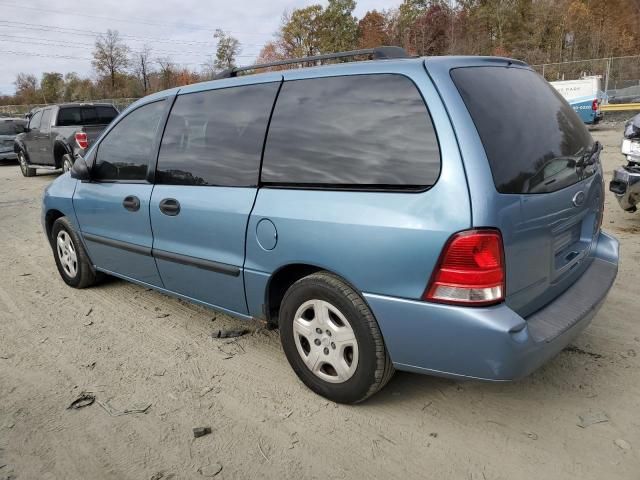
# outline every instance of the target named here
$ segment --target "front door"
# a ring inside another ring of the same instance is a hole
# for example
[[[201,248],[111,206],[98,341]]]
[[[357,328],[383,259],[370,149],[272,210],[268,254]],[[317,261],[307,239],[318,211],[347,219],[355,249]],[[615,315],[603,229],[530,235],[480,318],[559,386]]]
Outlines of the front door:
[[[274,75],[267,83],[204,91],[192,91],[202,87],[187,88],[177,98],[170,115],[160,149],[156,174],[156,184],[151,198],[150,211],[151,223],[154,235],[153,252],[165,288],[185,296],[237,313],[247,313],[243,279],[243,270],[247,222],[256,196],[260,159],[269,116],[280,84],[279,75]]]
[[[31,164],[36,164],[40,163],[40,152],[38,143],[40,134],[40,129],[43,111],[39,110],[32,115],[30,119],[27,132],[23,135],[23,143],[25,146],[28,157]]]
[[[149,206],[153,185],[147,181],[148,167],[155,155],[159,138],[158,130],[165,113],[166,101],[159,101],[139,107],[123,118],[110,130],[97,147],[96,157],[91,169],[91,182],[79,182],[74,195],[74,206],[82,234],[92,262],[100,269],[155,286],[163,287],[151,252],[153,240],[149,216]]]
[[[54,166],[54,158],[53,149],[50,140],[51,120],[52,108],[45,108],[43,113],[38,134],[35,136],[34,149],[38,151],[37,156],[38,160],[37,164]]]

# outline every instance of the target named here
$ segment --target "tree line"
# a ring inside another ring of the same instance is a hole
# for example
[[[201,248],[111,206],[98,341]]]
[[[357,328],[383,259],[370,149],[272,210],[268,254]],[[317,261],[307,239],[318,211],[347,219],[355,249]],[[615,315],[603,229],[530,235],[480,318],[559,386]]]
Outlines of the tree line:
[[[326,6],[315,4],[284,13],[278,30],[264,46],[256,59],[257,63],[384,45],[402,46],[411,55],[493,55],[508,56],[536,64],[640,54],[640,0],[403,0],[399,6],[381,11],[371,10],[358,19],[354,14],[356,0],[329,0]],[[199,68],[180,66],[167,57],[154,56],[152,47],[146,47],[134,52],[115,30],[109,30],[95,40],[92,64],[95,74],[91,79],[74,73],[45,72],[39,79],[29,73],[20,73],[15,80],[16,95],[0,97],[0,104],[27,104],[142,96],[156,91],[209,79],[222,70],[235,66],[242,47],[237,39],[221,30],[215,30],[216,48]]]

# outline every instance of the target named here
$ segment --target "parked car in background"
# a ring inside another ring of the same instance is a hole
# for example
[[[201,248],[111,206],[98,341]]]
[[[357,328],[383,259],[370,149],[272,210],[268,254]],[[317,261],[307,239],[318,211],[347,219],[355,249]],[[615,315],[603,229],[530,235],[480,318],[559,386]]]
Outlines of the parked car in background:
[[[616,168],[613,173],[613,178],[609,186],[610,191],[614,193],[620,205],[625,211],[632,212],[636,212],[638,208],[637,205],[640,201],[640,113],[629,120],[625,125],[624,138],[622,143],[621,150],[627,161],[627,164]]]
[[[54,180],[44,193],[42,223],[61,277],[70,287],[87,288],[106,273],[246,319],[257,318],[279,326],[284,353],[299,378],[312,390],[336,402],[360,402],[384,386],[396,369],[449,377],[503,381],[524,377],[562,350],[594,317],[615,280],[618,266],[618,240],[601,231],[605,195],[599,145],[564,98],[526,64],[512,59],[479,57],[409,58],[393,49],[395,58],[237,76],[243,69],[234,69],[217,80],[157,93],[132,104],[68,173]]]
[[[604,102],[605,95],[601,87],[601,76],[589,76],[578,80],[556,81],[550,83],[568,102],[585,124],[595,125],[601,121],[604,116],[599,106]]]
[[[18,158],[23,176],[27,177],[35,175],[37,169],[62,169],[67,172],[72,166],[76,155],[82,155],[93,141],[99,136],[106,127],[118,114],[117,108],[110,104],[86,103],[69,103],[67,104],[55,105],[34,109],[29,116],[29,122],[25,131],[16,137],[13,148]]]
[[[17,158],[16,152],[14,150],[14,142],[17,135],[24,132],[27,122],[25,119],[19,118],[10,118],[0,117],[0,160],[13,160]]]

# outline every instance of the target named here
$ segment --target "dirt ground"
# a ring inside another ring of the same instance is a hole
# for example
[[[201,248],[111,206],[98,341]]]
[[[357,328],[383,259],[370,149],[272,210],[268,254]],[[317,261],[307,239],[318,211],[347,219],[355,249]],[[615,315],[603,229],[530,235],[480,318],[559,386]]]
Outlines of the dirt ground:
[[[261,330],[258,324],[248,324],[254,333],[235,340],[213,340],[210,333],[219,327],[243,327],[242,321],[115,279],[95,288],[80,291],[67,288],[59,277],[39,222],[41,192],[56,175],[23,178],[14,163],[0,164],[0,479],[188,479],[217,474],[217,478],[395,478],[518,479],[523,478],[640,479],[640,266],[640,214],[623,213],[608,191],[604,228],[620,238],[622,256],[618,279],[598,317],[571,347],[527,379],[509,384],[452,381],[399,372],[383,391],[359,406],[336,405],[308,391],[290,370],[280,346],[277,331]],[[608,182],[613,167],[623,162],[619,150],[622,126],[603,125],[592,132],[605,146],[604,160]],[[96,404],[75,411],[66,408],[82,391],[95,392]],[[213,433],[194,439],[192,427],[209,426]],[[580,418],[605,421],[580,428]],[[147,407],[146,413],[120,413]]]

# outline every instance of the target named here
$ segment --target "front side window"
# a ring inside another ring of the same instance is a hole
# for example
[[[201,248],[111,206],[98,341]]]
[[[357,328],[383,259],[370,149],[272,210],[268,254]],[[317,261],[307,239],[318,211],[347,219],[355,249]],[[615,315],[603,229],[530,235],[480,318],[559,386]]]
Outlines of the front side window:
[[[109,181],[126,180],[133,181],[146,179],[148,165],[154,154],[154,142],[165,106],[165,101],[158,101],[141,107],[130,113],[115,126],[100,143],[91,177],[97,180]]]
[[[424,188],[434,184],[440,172],[440,154],[435,130],[423,99],[413,82],[404,76],[392,74],[378,74],[306,79],[285,82],[274,110],[264,155],[261,179],[266,184],[324,186],[340,188]]]
[[[169,117],[161,145],[156,174],[156,183],[177,185],[256,186],[258,181],[260,159],[269,117],[279,83],[269,83],[220,89],[181,95],[177,98]]]
[[[33,130],[34,129],[39,129],[40,127],[42,115],[42,110],[35,112],[35,114],[31,117],[29,124],[29,128]]]

